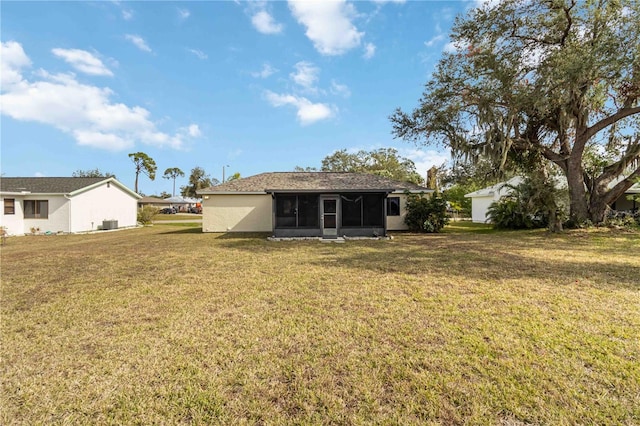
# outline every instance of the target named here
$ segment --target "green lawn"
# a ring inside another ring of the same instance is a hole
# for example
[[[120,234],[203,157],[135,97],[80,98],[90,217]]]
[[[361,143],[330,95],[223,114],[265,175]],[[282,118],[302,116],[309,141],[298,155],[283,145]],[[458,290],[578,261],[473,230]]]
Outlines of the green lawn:
[[[496,232],[472,226],[437,235],[398,234],[393,240],[349,241],[343,244],[326,244],[315,241],[270,242],[263,238],[200,233],[200,227],[161,225],[141,229],[84,235],[14,237],[1,249],[2,287],[0,424],[7,424],[391,424],[640,424],[640,234],[599,230],[550,235],[544,232]]]
[[[182,213],[178,213],[176,214],[158,214],[154,216],[153,220],[154,222],[173,221],[194,221],[196,220],[201,221],[202,219],[202,214]]]

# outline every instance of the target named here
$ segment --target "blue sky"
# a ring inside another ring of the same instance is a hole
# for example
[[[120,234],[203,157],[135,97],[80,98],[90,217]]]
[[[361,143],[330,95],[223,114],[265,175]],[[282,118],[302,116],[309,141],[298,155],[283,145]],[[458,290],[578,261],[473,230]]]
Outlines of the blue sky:
[[[197,165],[219,180],[226,165],[226,176],[238,172],[244,177],[267,171],[291,171],[296,166],[319,166],[324,157],[339,149],[357,150],[393,147],[415,162],[420,173],[449,159],[448,153],[392,139],[389,117],[397,106],[409,111],[417,105],[424,85],[442,53],[450,47],[448,34],[456,15],[473,6],[472,2],[383,1],[265,2],[204,1],[198,2],[2,2],[0,38],[2,42],[1,163],[3,176],[70,176],[75,170],[96,168],[116,174],[119,180],[133,189],[134,171],[127,153],[145,151],[159,166],[155,182],[142,176],[139,190],[147,194],[171,192],[172,182],[161,178],[164,169],[177,166],[187,174],[175,186],[185,185],[190,170]]]

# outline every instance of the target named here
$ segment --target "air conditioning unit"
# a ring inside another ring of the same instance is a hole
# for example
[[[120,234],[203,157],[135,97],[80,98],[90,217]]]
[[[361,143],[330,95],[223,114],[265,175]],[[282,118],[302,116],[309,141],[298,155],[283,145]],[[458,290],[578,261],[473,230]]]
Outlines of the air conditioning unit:
[[[104,220],[102,225],[102,229],[104,230],[108,230],[117,229],[118,227],[118,221],[116,220]]]

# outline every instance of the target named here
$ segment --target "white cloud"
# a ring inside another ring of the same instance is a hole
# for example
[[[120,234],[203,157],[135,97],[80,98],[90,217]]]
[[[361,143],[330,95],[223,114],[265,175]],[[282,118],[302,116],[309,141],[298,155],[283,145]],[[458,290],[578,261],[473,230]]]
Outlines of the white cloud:
[[[462,52],[464,50],[468,47],[468,45],[460,42],[452,41],[451,41],[444,46],[443,50],[444,52],[453,54]]]
[[[364,47],[365,48],[365,52],[362,56],[366,59],[370,59],[375,55],[376,47],[375,45],[371,43],[367,43]]]
[[[8,89],[13,85],[21,83],[22,81],[21,69],[31,66],[31,62],[20,44],[14,41],[9,41],[0,43],[0,56],[2,59],[0,62],[0,88],[3,92]]]
[[[123,19],[128,21],[129,20],[133,19],[134,13],[134,11],[130,9],[123,9],[122,11],[122,15]]]
[[[387,3],[392,3],[401,4],[406,2],[406,0],[373,0],[374,3],[382,4]]]
[[[307,28],[306,35],[314,44],[317,51],[324,55],[340,55],[360,45],[363,32],[359,32],[350,20],[356,15],[354,7],[343,0],[335,1],[315,1],[289,0],[289,8],[298,22]]]
[[[35,174],[34,172],[34,177],[46,177],[46,175],[44,173],[40,172],[36,172]]]
[[[199,137],[203,134],[202,133],[198,125],[196,124],[192,124],[187,127],[187,128],[182,130],[186,130],[186,134],[187,134],[191,137],[195,138]]]
[[[103,64],[101,60],[88,51],[77,49],[69,49],[53,48],[52,53],[68,62],[72,67],[81,72],[92,75],[105,76],[113,76],[113,73]]]
[[[251,20],[254,27],[260,32],[264,34],[277,34],[282,32],[283,25],[276,22],[269,12],[263,9],[257,12],[253,15]]]
[[[443,34],[438,34],[430,39],[430,40],[424,42],[425,46],[430,47],[434,46],[435,44],[445,40],[446,38],[447,37]]]
[[[279,71],[273,67],[270,64],[267,63],[263,64],[262,70],[257,72],[252,72],[251,75],[255,78],[260,78],[264,79],[267,78],[277,72]]]
[[[204,60],[208,59],[208,55],[202,51],[198,49],[194,49],[190,48],[187,50],[190,52],[199,58],[199,59]]]
[[[399,149],[398,151],[400,155],[413,161],[416,167],[416,171],[424,178],[426,178],[426,173],[430,168],[434,166],[438,167],[444,163],[450,161],[450,155],[447,153],[434,150],[429,150],[425,151],[417,149]]]
[[[21,71],[31,63],[18,42],[2,43],[2,93],[0,97],[1,113],[16,120],[37,122],[49,125],[73,136],[78,144],[116,151],[133,147],[138,142],[159,147],[182,148],[188,139],[200,135],[199,127],[194,124],[179,130],[174,136],[160,131],[152,120],[150,112],[144,108],[137,106],[130,107],[122,103],[113,103],[111,97],[115,94],[111,89],[80,83],[73,74],[51,74],[44,70],[39,70],[35,73],[36,79],[30,81],[23,78]]]
[[[336,80],[331,80],[331,93],[335,95],[339,95],[344,97],[346,98],[350,97],[351,93],[350,90],[347,85],[340,84],[335,81]]]
[[[187,9],[178,8],[177,10],[178,16],[181,20],[185,20],[189,18],[191,14],[189,10]]]
[[[492,8],[499,5],[502,1],[503,0],[475,0],[474,3],[474,7],[477,8],[482,9],[483,7]]]
[[[141,37],[137,35],[128,34],[124,37],[129,41],[130,41],[137,47],[141,50],[144,51],[148,52],[152,52],[152,50],[147,44],[145,40]]]
[[[292,95],[281,95],[270,91],[266,91],[265,96],[268,102],[275,107],[279,107],[289,105],[293,106],[297,108],[297,117],[302,125],[306,125],[314,123],[318,121],[330,118],[334,115],[333,109],[328,105],[321,103],[313,103],[305,98]]]
[[[315,86],[318,80],[318,75],[321,70],[312,64],[312,63],[304,61],[300,61],[294,65],[296,72],[290,74],[291,79],[298,85],[307,91],[312,92],[317,92],[317,88]]]

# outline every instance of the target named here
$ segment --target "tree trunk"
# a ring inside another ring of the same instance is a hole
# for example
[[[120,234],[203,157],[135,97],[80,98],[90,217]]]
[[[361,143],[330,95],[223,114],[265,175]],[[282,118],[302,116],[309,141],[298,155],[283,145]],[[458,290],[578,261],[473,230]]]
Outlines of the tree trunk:
[[[134,189],[135,193],[139,194],[138,189],[138,181],[139,173],[136,173]]]
[[[608,205],[604,197],[592,194],[590,205],[589,213],[590,219],[594,224],[598,224],[604,222],[607,209]]]
[[[555,233],[562,232],[563,230],[562,222],[558,219],[557,210],[554,205],[554,208],[549,209],[549,223],[548,227],[550,232]]]
[[[570,201],[570,220],[575,224],[581,223],[589,219],[589,212],[587,198],[587,193],[585,188],[583,171],[580,163],[572,158],[569,160],[566,174]]]

